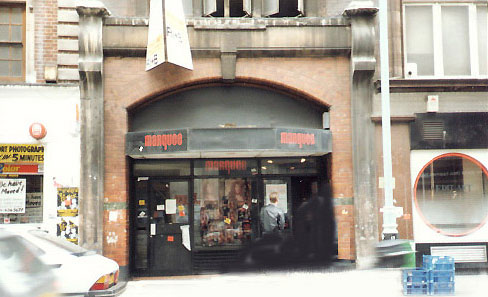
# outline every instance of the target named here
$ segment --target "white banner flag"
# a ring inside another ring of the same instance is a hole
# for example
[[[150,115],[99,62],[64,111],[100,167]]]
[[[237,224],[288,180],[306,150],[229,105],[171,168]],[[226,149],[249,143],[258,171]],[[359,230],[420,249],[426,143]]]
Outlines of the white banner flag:
[[[150,0],[150,13],[148,33],[148,40],[146,58],[146,66],[145,70],[147,71],[165,62],[166,61],[165,50],[164,28],[163,21],[163,9],[162,0]]]
[[[146,61],[146,71],[147,71],[165,62],[169,62],[188,69],[193,70],[193,66],[189,41],[183,7],[181,0],[151,0],[147,50]],[[163,18],[163,11],[164,13],[164,21]]]

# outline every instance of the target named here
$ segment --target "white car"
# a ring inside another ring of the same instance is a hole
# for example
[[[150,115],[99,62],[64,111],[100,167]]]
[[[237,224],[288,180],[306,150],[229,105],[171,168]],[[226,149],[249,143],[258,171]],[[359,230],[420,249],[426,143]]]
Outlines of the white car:
[[[57,280],[52,270],[29,248],[31,244],[16,234],[12,233],[0,228],[0,297],[51,297],[58,296],[57,288],[58,290]]]
[[[42,261],[51,267],[57,277],[58,285],[58,290],[61,296],[118,296],[125,290],[126,282],[118,282],[119,270],[119,265],[114,261],[91,251],[69,242],[64,239],[49,235],[47,232],[40,230],[32,230],[17,233],[32,244],[32,248]]]

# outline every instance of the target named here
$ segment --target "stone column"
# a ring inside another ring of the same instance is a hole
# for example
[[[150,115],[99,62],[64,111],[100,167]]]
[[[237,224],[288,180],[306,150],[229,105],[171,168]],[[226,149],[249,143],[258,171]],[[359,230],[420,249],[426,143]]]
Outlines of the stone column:
[[[79,244],[89,249],[95,250],[99,253],[103,253],[103,201],[104,191],[103,187],[104,181],[104,114],[102,73],[103,67],[102,28],[104,16],[109,14],[106,8],[100,1],[78,1],[77,11],[79,15],[79,61],[81,116],[81,166],[80,189],[80,223],[79,229],[80,233]]]
[[[351,101],[353,165],[354,182],[353,186],[354,194],[355,237],[356,251],[356,264],[358,268],[367,268],[373,266],[375,259],[375,245],[378,241],[378,215],[376,189],[375,145],[374,136],[374,125],[371,119],[373,100],[373,88],[372,79],[376,68],[375,47],[376,42],[375,35],[375,16],[378,9],[372,6],[372,1],[352,1],[350,5],[344,12],[344,16],[350,18],[351,24],[352,47],[351,58],[351,74],[352,78]]]

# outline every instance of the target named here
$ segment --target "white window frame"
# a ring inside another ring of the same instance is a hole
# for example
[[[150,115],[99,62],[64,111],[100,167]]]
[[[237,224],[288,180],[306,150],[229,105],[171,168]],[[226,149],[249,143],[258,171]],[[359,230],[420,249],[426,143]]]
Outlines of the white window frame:
[[[404,54],[403,57],[405,68],[407,65],[407,57],[406,16],[406,6],[417,7],[425,6],[432,7],[433,29],[433,33],[434,39],[433,43],[434,63],[434,75],[419,75],[410,78],[423,78],[427,79],[432,78],[444,78],[448,79],[467,78],[486,78],[488,75],[479,73],[479,54],[477,24],[477,7],[486,6],[486,4],[481,4],[478,2],[469,3],[437,2],[430,2],[426,3],[422,2],[412,2],[403,4],[403,50]],[[451,76],[444,74],[443,51],[442,36],[441,7],[452,6],[459,7],[463,6],[468,7],[469,33],[469,45],[470,63],[471,75]],[[408,77],[406,73],[404,77]]]

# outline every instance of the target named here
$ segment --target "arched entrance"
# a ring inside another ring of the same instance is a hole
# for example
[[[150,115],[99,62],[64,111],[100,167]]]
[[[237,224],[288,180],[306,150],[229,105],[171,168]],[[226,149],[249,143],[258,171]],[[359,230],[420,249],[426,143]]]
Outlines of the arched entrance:
[[[126,136],[126,153],[131,159],[130,180],[130,222],[131,270],[134,275],[167,275],[199,273],[219,268],[236,260],[239,251],[261,235],[259,212],[266,205],[270,192],[277,192],[280,196],[280,206],[287,215],[285,232],[292,234],[296,212],[301,203],[309,199],[321,183],[330,183],[330,155],[332,146],[330,130],[324,128],[324,115],[328,107],[269,90],[251,87],[222,85],[189,90],[154,100],[131,111],[129,119],[129,131]],[[332,216],[332,210],[324,216]]]

